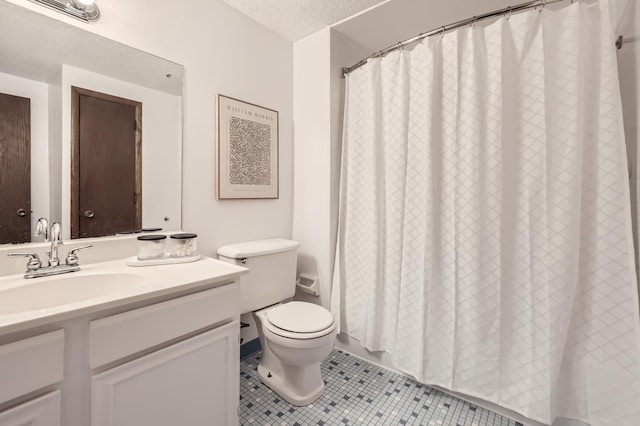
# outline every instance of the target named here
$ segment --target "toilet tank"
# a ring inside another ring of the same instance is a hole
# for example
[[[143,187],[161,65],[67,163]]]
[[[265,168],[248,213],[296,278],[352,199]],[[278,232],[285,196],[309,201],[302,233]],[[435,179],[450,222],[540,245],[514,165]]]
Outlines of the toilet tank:
[[[240,279],[241,303],[241,312],[243,313],[255,311],[293,297],[296,286],[297,250],[299,243],[295,241],[277,238],[273,239],[250,241],[222,246],[217,251],[220,260],[249,268],[249,274],[243,275]]]

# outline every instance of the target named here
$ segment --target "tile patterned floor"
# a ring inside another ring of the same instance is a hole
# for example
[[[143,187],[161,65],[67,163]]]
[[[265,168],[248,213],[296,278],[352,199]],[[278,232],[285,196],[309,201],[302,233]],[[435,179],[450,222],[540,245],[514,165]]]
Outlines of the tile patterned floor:
[[[293,425],[385,425],[466,426],[522,426],[521,424],[490,411],[453,397],[427,386],[338,350],[334,349],[322,365],[322,374],[326,384],[322,397],[311,405],[304,407],[293,407],[260,382],[256,370],[261,354],[254,355],[241,362],[240,395],[240,425],[276,426]]]

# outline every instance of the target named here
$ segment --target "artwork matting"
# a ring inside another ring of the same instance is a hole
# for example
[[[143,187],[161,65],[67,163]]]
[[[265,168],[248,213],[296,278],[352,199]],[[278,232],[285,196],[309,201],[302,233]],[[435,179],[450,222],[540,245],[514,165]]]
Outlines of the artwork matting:
[[[218,199],[271,199],[279,197],[278,145],[279,145],[278,115],[277,111],[218,94],[218,113],[217,164],[218,168],[217,191]]]

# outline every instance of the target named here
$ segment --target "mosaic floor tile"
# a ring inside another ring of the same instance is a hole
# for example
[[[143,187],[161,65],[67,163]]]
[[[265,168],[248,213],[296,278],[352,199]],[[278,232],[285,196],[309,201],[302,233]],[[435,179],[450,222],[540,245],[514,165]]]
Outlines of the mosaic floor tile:
[[[256,370],[261,358],[261,353],[251,356],[241,362],[240,383],[240,425],[276,426],[339,425],[381,425],[468,426],[522,426],[521,424],[490,411],[453,397],[430,387],[341,351],[335,348],[322,364],[322,376],[325,381],[325,389],[321,398],[309,406],[303,407],[292,406],[259,381]]]

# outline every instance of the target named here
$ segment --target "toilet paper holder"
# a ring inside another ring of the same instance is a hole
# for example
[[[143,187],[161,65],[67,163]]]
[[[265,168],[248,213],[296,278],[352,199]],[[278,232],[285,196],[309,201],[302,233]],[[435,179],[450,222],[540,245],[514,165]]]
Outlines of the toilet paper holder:
[[[296,287],[300,289],[304,293],[312,294],[315,296],[319,296],[320,292],[319,291],[319,276],[303,273],[301,273],[298,278],[296,282]]]

